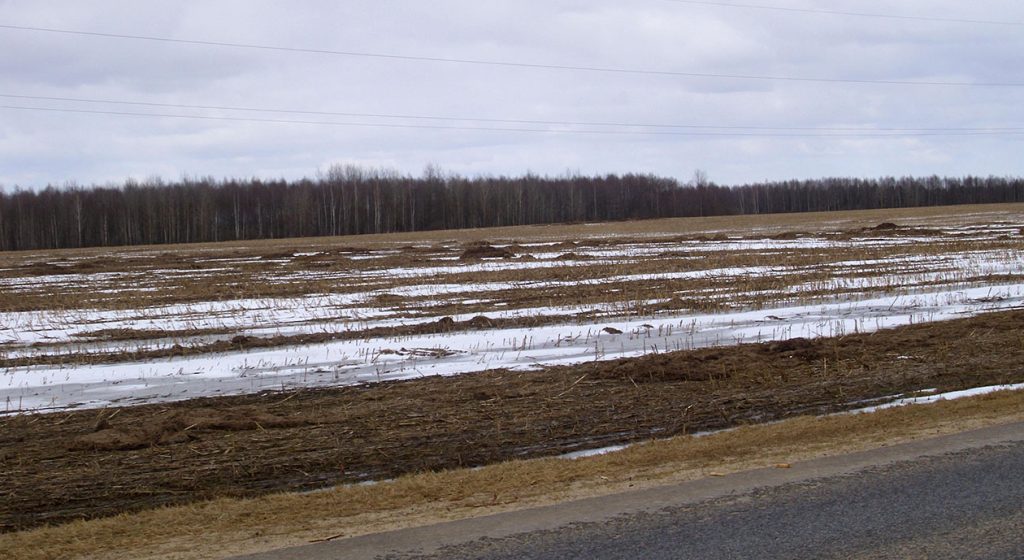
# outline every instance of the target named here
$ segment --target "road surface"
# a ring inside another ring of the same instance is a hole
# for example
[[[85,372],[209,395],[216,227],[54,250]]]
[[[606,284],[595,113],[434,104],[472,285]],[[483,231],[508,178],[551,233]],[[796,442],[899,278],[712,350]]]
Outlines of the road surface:
[[[378,558],[390,560],[451,559],[617,559],[621,558],[674,559],[893,558],[1024,559],[1024,422],[844,456],[798,463],[787,469],[762,469],[738,474],[547,507],[313,545],[248,557],[261,560]]]

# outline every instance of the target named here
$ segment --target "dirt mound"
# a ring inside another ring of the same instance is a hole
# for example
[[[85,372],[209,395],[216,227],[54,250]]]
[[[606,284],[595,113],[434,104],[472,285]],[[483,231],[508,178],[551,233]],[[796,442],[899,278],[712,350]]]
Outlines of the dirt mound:
[[[883,222],[873,227],[865,228],[868,231],[891,231],[900,229],[901,226],[894,223],[888,222]]]
[[[234,431],[292,427],[308,423],[300,418],[286,418],[251,408],[220,410],[209,407],[171,412],[129,425],[111,426],[108,417],[101,417],[95,426],[95,432],[74,438],[68,445],[69,450],[100,450],[111,451],[130,450],[153,446],[181,443],[200,438],[196,433],[205,430]]]
[[[112,428],[81,436],[71,442],[68,448],[72,450],[124,451],[159,445],[167,445],[189,441],[191,435],[181,430],[171,431],[166,431],[160,428],[145,427],[143,428]]]
[[[699,382],[710,380],[716,371],[715,367],[707,365],[707,362],[714,362],[714,359],[692,359],[683,361],[666,355],[650,357],[644,360],[619,360],[609,363],[607,367],[597,366],[598,371],[596,377],[602,379],[624,379],[634,383]]]
[[[805,338],[797,338],[791,339],[768,344],[761,347],[765,353],[778,354],[790,358],[797,358],[809,361],[815,360],[821,358],[821,353],[818,349],[819,345]]]
[[[404,254],[431,254],[441,252],[447,252],[448,248],[436,245],[425,246],[423,245],[406,245],[399,248],[399,251]]]
[[[19,269],[24,275],[29,276],[67,275],[74,274],[96,272],[108,269],[115,266],[116,262],[108,259],[97,259],[73,262],[63,259],[55,262],[39,262],[28,265]]]
[[[399,295],[386,292],[382,292],[373,296],[371,300],[375,305],[384,306],[397,306],[404,302],[405,298]]]
[[[263,339],[257,337],[242,335],[238,335],[231,338],[230,343],[235,346],[246,347],[256,346],[263,342]]]
[[[434,322],[423,325],[429,328],[425,329],[425,333],[435,332],[439,330],[443,332],[452,330],[456,327],[456,323],[452,317],[444,317]]]
[[[278,252],[273,252],[262,255],[260,257],[261,260],[270,260],[291,259],[295,257],[295,253],[292,251],[282,251]]]
[[[26,266],[20,268],[18,272],[26,276],[44,276],[64,274],[68,274],[70,272],[65,267],[50,263],[33,263],[33,264]]]
[[[787,231],[770,236],[770,239],[777,240],[795,240],[810,236],[810,234],[806,232],[791,231]]]
[[[551,260],[562,261],[570,261],[581,260],[585,258],[577,253],[572,252],[569,252],[558,255]]]
[[[479,315],[472,318],[466,322],[466,326],[472,329],[481,329],[492,328],[497,324],[493,320],[483,315]]]
[[[482,244],[474,244],[467,247],[460,256],[460,260],[472,260],[494,258],[511,258],[515,257],[515,253],[504,247],[495,247],[489,244],[484,243]]]
[[[768,351],[779,353],[782,352],[790,352],[813,347],[814,345],[810,340],[800,337],[771,343],[765,347]]]
[[[698,235],[693,237],[688,240],[698,242],[719,242],[728,241],[729,237],[724,234],[717,233],[715,234],[710,234]]]
[[[889,222],[885,222],[872,227],[868,227],[861,230],[862,233],[885,233],[896,236],[910,236],[931,237],[943,235],[942,231],[936,229],[924,228],[918,228],[902,226]]]

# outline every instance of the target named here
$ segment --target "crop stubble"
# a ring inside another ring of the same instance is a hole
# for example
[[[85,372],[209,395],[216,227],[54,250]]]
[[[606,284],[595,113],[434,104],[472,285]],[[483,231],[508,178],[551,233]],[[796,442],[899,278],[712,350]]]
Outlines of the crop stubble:
[[[226,496],[249,496],[393,477],[412,472],[470,466],[851,408],[870,400],[932,388],[943,390],[1024,381],[1024,312],[1017,311],[830,339],[802,340],[647,355],[638,359],[597,362],[527,372],[506,370],[341,388],[240,396],[114,409],[0,417],[0,529],[8,531]],[[84,309],[134,310],[167,304],[375,291],[374,303],[397,314],[417,313],[431,320],[416,325],[273,337],[253,337],[206,326],[174,333],[97,329],[81,334],[82,340],[125,341],[128,351],[76,353],[72,344],[56,343],[57,352],[0,359],[0,367],[127,361],[349,338],[354,339],[592,320],[586,314],[451,322],[443,316],[536,306],[616,304],[615,313],[638,316],[668,311],[761,307],[792,297],[808,299],[840,293],[836,279],[884,278],[877,286],[857,286],[857,293],[886,293],[899,272],[898,258],[985,252],[1019,255],[1024,237],[1018,230],[1024,205],[967,208],[661,221],[587,226],[557,226],[349,238],[9,254],[0,254],[0,278],[19,282],[19,289],[0,291],[0,311],[74,312]],[[442,273],[429,277],[432,284],[505,283],[498,299],[468,304],[463,298],[399,295],[399,288],[423,284],[423,278],[372,274],[394,268],[439,267],[479,251],[485,238],[523,259],[548,260],[568,266]],[[632,282],[586,281],[624,274],[659,274],[712,268],[789,267],[793,274]],[[912,239],[916,242],[725,251],[700,248],[729,239],[801,240]],[[585,253],[660,243],[670,246],[663,252],[610,265]],[[983,270],[949,270],[950,283],[1018,281],[1018,277],[994,278]],[[942,233],[940,227],[991,226],[996,221],[1007,233],[992,237]],[[161,336],[203,338],[197,343],[147,348],[127,344]],[[837,276],[830,262],[879,260]],[[74,279],[54,286],[30,279]],[[351,280],[363,272],[370,273],[362,285]]]
[[[486,464],[510,459],[550,455],[585,448],[768,421],[801,414],[831,412],[863,405],[863,401],[934,388],[941,390],[1024,381],[1024,312],[1015,311],[832,339],[800,340],[650,355],[638,359],[599,362],[527,372],[498,371],[334,389],[207,399],[108,410],[8,417],[0,420],[3,502],[0,518],[4,531],[226,496],[251,496],[286,490],[311,490],[336,484],[394,477],[406,473]]]

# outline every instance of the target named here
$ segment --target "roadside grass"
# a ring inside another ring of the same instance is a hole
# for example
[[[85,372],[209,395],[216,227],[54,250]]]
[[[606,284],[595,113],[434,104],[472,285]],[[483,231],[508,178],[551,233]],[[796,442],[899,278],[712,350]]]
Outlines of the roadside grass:
[[[963,399],[886,409],[867,414],[843,414],[821,417],[800,417],[772,424],[747,426],[699,437],[689,436],[638,444],[614,453],[572,460],[553,458],[506,462],[477,469],[415,474],[370,485],[345,486],[315,493],[272,495],[254,499],[227,499],[0,535],[0,549],[12,560],[91,558],[216,558],[489,514],[764,467],[781,466],[818,457],[844,454],[933,436],[1024,420],[1024,391],[1005,391]]]

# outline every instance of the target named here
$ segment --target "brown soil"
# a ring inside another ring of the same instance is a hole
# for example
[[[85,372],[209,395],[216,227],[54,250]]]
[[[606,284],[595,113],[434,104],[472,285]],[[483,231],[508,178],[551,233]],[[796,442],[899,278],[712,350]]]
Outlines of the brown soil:
[[[866,228],[866,230],[881,231],[890,231],[899,229],[900,226],[894,223],[890,222],[884,222],[882,223],[870,228]]]
[[[902,226],[889,222],[885,222],[875,226],[863,228],[861,232],[875,235],[886,234],[896,236],[919,236],[924,237],[937,236],[942,234],[941,230],[927,228],[911,227]]]
[[[572,252],[567,252],[559,255],[553,258],[553,260],[564,261],[569,261],[584,260],[586,257],[580,255]]]
[[[232,332],[230,329],[220,328],[185,329],[177,330],[141,329],[118,328],[116,329],[104,329],[74,334],[73,337],[98,341],[129,341],[194,337],[210,335],[225,334]]]
[[[651,355],[639,359],[599,362],[527,372],[497,371],[328,390],[264,394],[99,411],[10,417],[0,420],[0,527],[7,531],[82,518],[93,518],[218,497],[254,496],[284,490],[309,490],[341,483],[394,477],[406,473],[482,465],[511,459],[551,455],[581,449],[839,410],[926,388],[945,390],[1024,380],[1024,310],[831,339],[803,340]]]
[[[227,498],[0,535],[0,547],[11,560],[50,560],[56,558],[186,560],[232,557],[338,539],[513,511],[767,467],[784,468],[806,460],[843,455],[943,435],[1024,421],[1024,391],[1004,391],[921,406],[888,408],[871,414],[807,416],[713,433],[705,436],[664,438],[631,446],[618,452],[569,461],[552,458],[507,461],[478,468],[413,474],[372,485],[347,485],[316,493],[279,493],[255,498],[235,499]]]
[[[782,233],[777,234],[770,236],[771,239],[778,240],[794,240],[813,235],[806,232],[787,231]]]
[[[515,257],[515,253],[509,249],[504,247],[495,247],[489,244],[484,243],[482,244],[473,244],[466,248],[460,256],[460,260],[469,260],[489,258],[511,258]]]
[[[69,450],[129,450],[176,443],[183,443],[196,439],[190,430],[212,430],[239,431],[300,426],[309,423],[299,418],[285,418],[253,408],[227,409],[202,408],[186,410],[176,410],[144,419],[140,422],[111,428],[111,420],[119,411],[109,415],[101,414],[94,428],[94,432],[76,437],[68,443]]]
[[[248,298],[256,299],[383,290],[407,284],[404,278],[381,278],[377,281],[351,280],[362,272],[426,265],[435,266],[473,246],[501,246],[525,259],[548,259],[588,247],[646,243],[686,243],[691,246],[625,264],[638,273],[671,272],[690,269],[771,266],[800,266],[816,274],[833,261],[884,259],[907,255],[933,255],[939,252],[1020,251],[1022,236],[1014,235],[974,238],[964,230],[952,233],[949,228],[1002,225],[1014,233],[1022,222],[1024,204],[851,212],[673,219],[571,226],[538,226],[307,239],[285,239],[209,244],[0,253],[0,277],[13,279],[16,289],[0,290],[0,311],[68,311],[78,309],[135,310],[158,306]],[[779,238],[815,237],[846,240],[882,237],[931,237],[934,243],[894,244],[886,246],[838,244],[830,248],[704,251],[696,241],[765,238],[775,235]],[[438,283],[527,282],[534,280],[584,280],[618,273],[599,266],[582,266],[578,261],[569,273],[559,267],[518,270],[459,272],[437,276]],[[785,292],[787,285],[773,276],[750,280],[730,290],[764,294]],[[54,282],[32,282],[33,276],[81,274],[89,281],[56,278]],[[613,296],[603,289],[584,298],[584,303],[603,303]],[[663,298],[673,286],[654,286],[648,289]],[[804,285],[810,279],[791,274],[788,285]],[[638,292],[640,282],[635,282],[624,294],[649,297]],[[554,294],[532,304],[547,305],[561,296]],[[283,275],[295,275],[287,281],[272,281]],[[673,288],[693,292],[690,285]],[[885,224],[896,229],[874,229]],[[754,285],[772,280],[772,286]],[[744,301],[738,305],[764,304]]]

